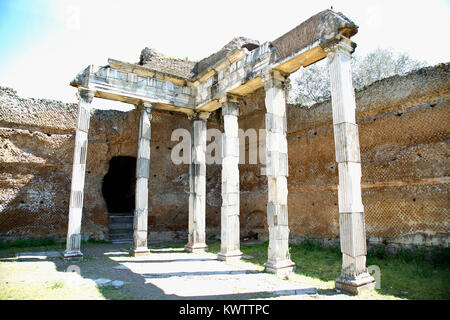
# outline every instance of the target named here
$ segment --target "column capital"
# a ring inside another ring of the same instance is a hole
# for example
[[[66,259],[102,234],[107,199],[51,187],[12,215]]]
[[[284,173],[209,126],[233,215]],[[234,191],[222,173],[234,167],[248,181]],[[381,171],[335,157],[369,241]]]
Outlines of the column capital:
[[[265,90],[275,87],[282,89],[284,89],[285,84],[287,79],[287,77],[277,70],[271,70],[271,71],[261,76],[262,82],[263,80]]]
[[[188,119],[193,121],[194,120],[204,120],[206,121],[209,117],[211,113],[212,112],[195,112],[192,114],[188,115]]]
[[[239,108],[243,101],[242,97],[237,95],[227,94],[219,99],[219,102],[222,106],[222,115],[230,115],[239,116]]]
[[[93,99],[95,96],[95,91],[83,88],[79,88],[78,90],[78,94],[77,95],[79,100],[82,100],[87,103],[91,103]]]
[[[338,54],[342,54],[346,55],[350,57],[354,51],[356,47],[356,43],[355,43],[348,38],[345,37],[341,35],[338,35],[338,36],[326,42],[325,44],[321,45],[322,48],[329,58]]]
[[[140,101],[136,106],[136,108],[140,110],[144,110],[148,112],[151,112],[155,105],[156,104],[144,101]]]

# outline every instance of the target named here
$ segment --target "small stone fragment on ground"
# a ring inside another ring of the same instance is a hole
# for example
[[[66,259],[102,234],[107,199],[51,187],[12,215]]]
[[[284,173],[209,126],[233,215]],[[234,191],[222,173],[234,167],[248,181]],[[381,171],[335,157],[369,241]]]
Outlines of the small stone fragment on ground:
[[[100,278],[93,281],[97,284],[97,286],[101,287],[110,285],[112,281],[112,280],[104,278]]]
[[[115,287],[115,288],[119,288],[123,286],[125,283],[123,281],[117,280],[115,280],[111,282],[111,285]]]

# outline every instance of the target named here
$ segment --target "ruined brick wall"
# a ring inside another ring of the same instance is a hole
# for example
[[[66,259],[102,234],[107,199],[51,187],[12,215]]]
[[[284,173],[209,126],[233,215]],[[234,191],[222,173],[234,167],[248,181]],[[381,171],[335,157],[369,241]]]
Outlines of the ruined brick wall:
[[[77,105],[48,100],[30,99],[20,98],[12,89],[0,88],[0,238],[7,239],[47,236],[63,239],[67,233],[69,199],[74,139],[77,114]],[[107,174],[111,157],[122,156],[136,157],[137,149],[138,115],[136,111],[125,112],[96,110],[91,119],[87,160],[84,204],[82,224],[82,234],[85,238],[108,239],[108,211],[102,193],[103,178]],[[188,221],[188,202],[189,194],[188,165],[174,165],[170,158],[172,147],[179,142],[171,142],[171,132],[178,128],[190,129],[190,123],[186,116],[154,111],[152,123],[151,154],[151,175],[149,181],[149,231],[184,231],[187,235]],[[207,220],[215,233],[220,226],[220,167],[216,165],[208,166],[208,174],[219,179],[208,179],[207,186],[208,198],[207,207],[208,211]],[[208,127],[219,127],[218,123],[213,115]]]
[[[449,204],[448,200],[449,186],[448,145],[450,116],[449,109],[449,64],[442,64],[435,67],[425,68],[405,76],[395,76],[375,83],[356,94],[357,110],[357,121],[359,128],[362,169],[362,198],[365,209],[366,229],[368,239],[374,242],[387,241],[401,243],[434,244],[448,244],[450,228]],[[339,219],[337,201],[338,170],[335,160],[331,107],[330,101],[306,109],[289,105],[287,131],[289,158],[288,199],[291,239],[301,239],[306,236],[334,240],[339,236]],[[263,177],[259,174],[260,166],[241,166],[241,222],[253,224],[261,236],[265,237],[265,215],[266,191]],[[252,107],[243,112],[240,121],[240,128],[264,127],[264,91],[260,91],[247,98],[247,105]]]
[[[362,165],[362,195],[365,208],[367,237],[373,241],[388,241],[400,243],[440,244],[449,242],[448,181],[448,146],[449,100],[448,63],[423,69],[401,77],[397,76],[377,82],[356,94]],[[10,90],[0,88],[0,238],[21,238],[31,236],[51,236],[64,238],[67,231],[68,206],[77,105],[45,100],[23,99]],[[309,108],[288,107],[289,187],[289,221],[292,240],[300,240],[307,236],[335,241],[339,235],[337,197],[338,175],[334,156],[334,144],[330,102],[326,102]],[[188,165],[174,165],[170,158],[171,150],[178,142],[170,141],[172,130],[179,128],[189,129],[190,123],[186,116],[153,111],[152,125],[150,182],[149,190],[149,232],[178,231],[187,233],[188,219]],[[92,115],[88,149],[82,235],[99,239],[108,238],[108,211],[101,191],[103,178],[108,171],[111,158],[117,156],[137,156],[137,112],[97,111]],[[239,166],[241,191],[241,237],[267,238],[266,208],[267,198],[267,184],[265,176],[261,174],[261,165],[243,164]],[[207,207],[206,222],[208,235],[220,235],[221,177],[221,165],[207,165]],[[259,90],[245,98],[238,124],[242,130],[265,128],[264,90]],[[212,114],[207,128],[220,128],[217,116]]]

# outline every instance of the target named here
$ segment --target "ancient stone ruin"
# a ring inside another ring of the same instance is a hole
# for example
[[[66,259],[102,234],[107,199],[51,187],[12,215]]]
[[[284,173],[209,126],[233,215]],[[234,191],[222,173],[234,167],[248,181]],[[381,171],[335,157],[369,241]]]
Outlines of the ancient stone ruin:
[[[398,76],[378,82],[355,94],[351,78],[351,56],[357,45],[349,39],[357,33],[358,27],[342,14],[327,10],[319,13],[273,41],[264,43],[241,37],[234,39],[219,51],[198,62],[169,58],[151,48],[144,48],[136,64],[109,59],[106,66],[85,68],[70,84],[78,89],[79,106],[52,102],[22,99],[10,90],[1,90],[2,109],[0,118],[2,149],[0,235],[5,238],[52,234],[62,236],[67,232],[66,260],[82,257],[81,239],[85,237],[126,240],[132,233],[132,255],[148,255],[147,240],[161,237],[182,238],[187,229],[186,249],[195,253],[207,249],[207,234],[220,237],[221,251],[218,256],[220,260],[241,259],[240,238],[269,239],[267,271],[283,275],[295,268],[289,254],[289,241],[300,241],[308,236],[321,239],[324,244],[339,241],[343,257],[341,275],[336,281],[336,287],[353,292],[373,289],[375,284],[366,267],[366,242],[384,242],[389,238],[393,243],[448,244],[448,170],[445,166],[448,114],[448,64],[427,68],[403,77]],[[289,74],[327,58],[332,91],[332,100],[306,109],[286,104]],[[171,157],[178,141],[171,140],[171,133],[180,128],[191,130],[189,164],[174,164]],[[259,163],[240,162],[252,148],[252,136],[240,142],[238,129],[260,129],[259,138],[265,141],[258,153]],[[220,164],[206,164],[208,144],[207,127],[222,130]],[[127,112],[93,110],[92,102],[94,97],[134,104],[135,110]]]

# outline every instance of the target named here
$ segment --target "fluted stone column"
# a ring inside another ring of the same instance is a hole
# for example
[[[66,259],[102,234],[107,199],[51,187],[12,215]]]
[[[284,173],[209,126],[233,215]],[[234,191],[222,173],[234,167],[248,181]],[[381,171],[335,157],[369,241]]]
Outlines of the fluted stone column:
[[[150,149],[151,129],[152,109],[153,105],[149,103],[144,102],[138,106],[140,114],[139,123],[138,146],[137,155],[135,201],[134,224],[133,246],[131,250],[131,255],[136,256],[140,256],[150,254],[147,246],[148,222],[148,182],[150,170]]]
[[[331,83],[332,107],[336,160],[338,164],[339,180],[338,193],[340,236],[341,250],[343,257],[341,276],[335,282],[336,288],[355,293],[373,290],[375,286],[375,279],[367,273],[366,262],[366,241],[364,219],[364,211],[361,194],[361,169],[358,130],[355,117],[355,110],[356,106],[353,86],[352,85],[351,56],[356,45],[348,39],[341,37],[326,47],[328,64]]]
[[[218,259],[223,261],[234,260],[239,260],[242,255],[240,248],[240,227],[239,218],[240,214],[239,195],[239,147],[238,124],[238,118],[239,112],[238,101],[228,96],[222,103],[222,112],[224,124],[224,132],[222,136],[222,196],[221,219],[221,250],[218,255]]]
[[[286,133],[286,107],[284,86],[286,78],[276,71],[272,71],[263,77],[265,91],[266,95],[265,99],[266,113],[265,119],[266,125],[266,173],[268,181],[268,189],[267,220],[269,228],[269,237],[268,260],[265,264],[266,271],[275,273],[278,275],[283,275],[292,271],[294,267],[294,263],[290,260],[289,243],[288,211],[287,200],[288,190],[287,186],[288,166],[288,155]]]
[[[89,125],[90,121],[91,105],[95,92],[84,89],[79,89],[78,94],[79,99],[77,125],[75,137],[75,145],[74,150],[70,198],[69,207],[69,217],[68,230],[66,244],[66,248],[64,255],[64,260],[80,260],[83,256],[80,249],[81,239],[81,225],[83,205],[85,175]]]
[[[206,123],[210,113],[206,112],[194,113],[190,118],[192,122],[191,131],[191,150],[189,174],[190,189],[189,204],[189,216],[188,227],[189,229],[188,242],[185,248],[188,251],[195,253],[203,252],[207,249],[206,240],[205,224],[206,212],[206,148],[207,130]]]

